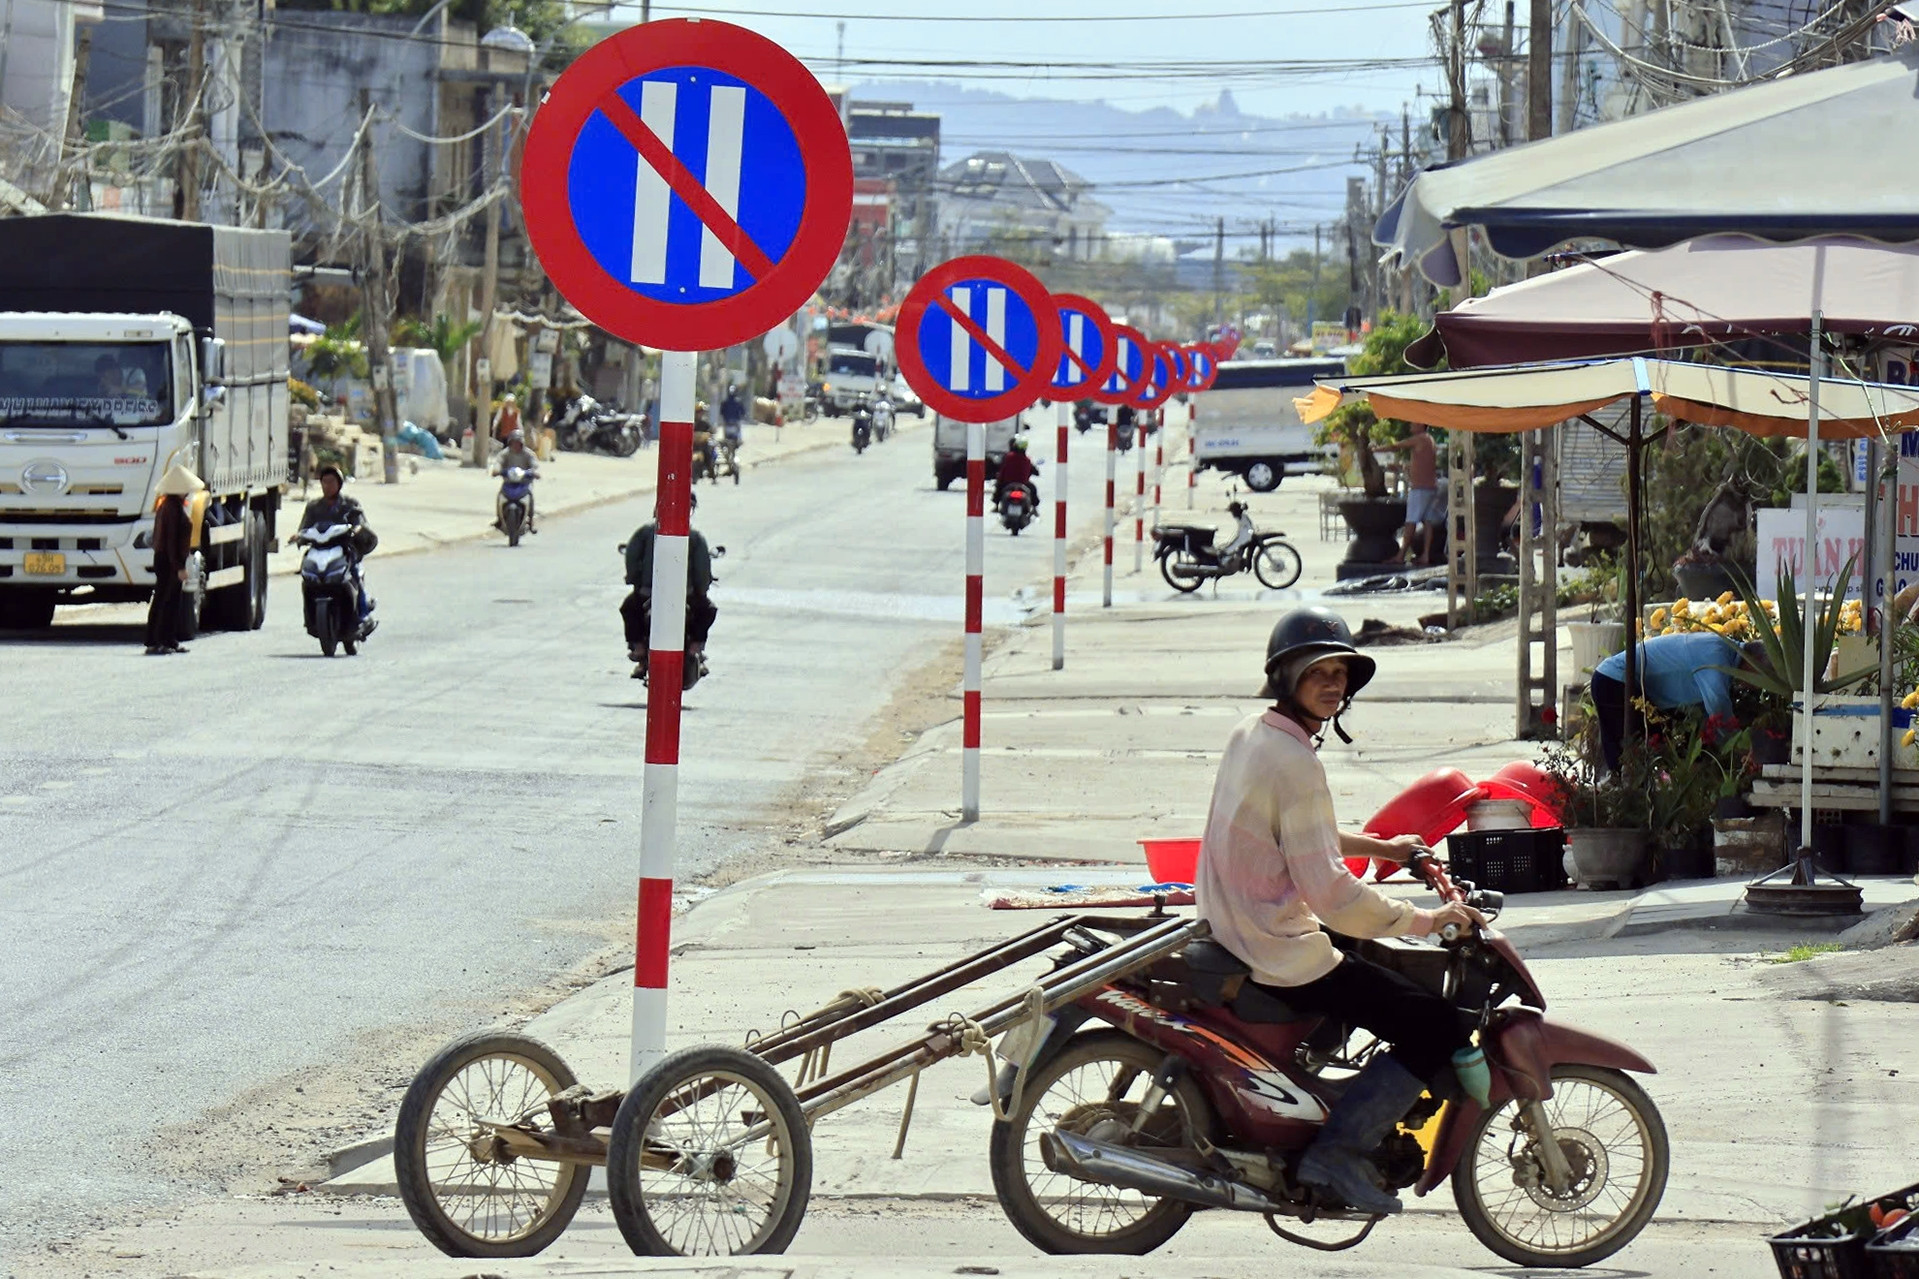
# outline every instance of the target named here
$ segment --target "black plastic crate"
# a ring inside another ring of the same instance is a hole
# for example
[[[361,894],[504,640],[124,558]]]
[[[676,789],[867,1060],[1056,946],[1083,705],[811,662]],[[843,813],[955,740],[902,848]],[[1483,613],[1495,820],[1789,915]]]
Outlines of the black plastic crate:
[[[1566,887],[1563,828],[1511,829],[1455,833],[1447,838],[1449,870],[1454,877],[1471,881],[1476,887],[1507,893],[1547,891]]]
[[[1782,1279],[1872,1279],[1876,1273],[1868,1256],[1868,1245],[1876,1234],[1869,1215],[1875,1203],[1885,1210],[1900,1208],[1919,1211],[1919,1183],[1898,1191],[1844,1207],[1768,1240]],[[1919,1268],[1905,1273],[1919,1275]]]
[[[1866,1245],[1865,1251],[1873,1279],[1919,1279],[1919,1217],[1910,1216],[1882,1232]]]

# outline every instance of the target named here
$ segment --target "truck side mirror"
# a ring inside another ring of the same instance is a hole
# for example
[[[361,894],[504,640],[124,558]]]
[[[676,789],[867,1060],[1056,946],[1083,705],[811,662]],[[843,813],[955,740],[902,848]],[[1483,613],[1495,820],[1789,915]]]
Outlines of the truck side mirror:
[[[219,386],[226,382],[225,341],[217,337],[202,337],[201,342],[201,369],[203,382],[209,386]]]

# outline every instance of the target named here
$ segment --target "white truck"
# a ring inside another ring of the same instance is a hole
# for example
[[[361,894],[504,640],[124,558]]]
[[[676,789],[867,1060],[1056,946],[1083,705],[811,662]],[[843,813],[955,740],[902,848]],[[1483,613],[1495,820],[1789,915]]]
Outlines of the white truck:
[[[1223,361],[1211,389],[1195,397],[1192,430],[1195,462],[1200,469],[1217,469],[1241,476],[1252,490],[1265,493],[1277,488],[1285,474],[1319,471],[1332,451],[1314,443],[1314,430],[1301,422],[1293,400],[1309,393],[1316,378],[1343,376],[1347,368],[1343,359],[1302,358]]]
[[[944,492],[954,480],[964,478],[966,471],[966,423],[936,413],[933,435],[934,475],[937,488]],[[1000,462],[1009,450],[1012,439],[1024,425],[1011,419],[987,423],[984,429],[986,476],[989,483],[996,474]]]
[[[831,346],[827,355],[824,398],[833,413],[842,416],[850,414],[861,399],[874,399],[891,389],[891,374],[881,358],[868,352],[847,347]]]
[[[190,628],[257,629],[266,615],[267,569],[288,467],[288,335],[290,240],[287,233],[94,214],[60,214],[0,220],[0,628],[48,627],[59,604],[143,601],[152,595],[154,486],[173,464],[185,464],[209,486],[191,506],[194,532],[185,607]]]

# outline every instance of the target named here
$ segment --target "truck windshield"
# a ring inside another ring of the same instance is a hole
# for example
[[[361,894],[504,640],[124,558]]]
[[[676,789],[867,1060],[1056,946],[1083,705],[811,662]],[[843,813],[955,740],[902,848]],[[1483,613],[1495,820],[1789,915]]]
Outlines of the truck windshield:
[[[852,353],[833,353],[830,362],[830,373],[835,375],[869,377],[875,377],[877,369],[877,360],[871,356]]]
[[[29,342],[0,342],[0,424],[155,426],[171,422],[173,399],[168,342],[125,343]]]

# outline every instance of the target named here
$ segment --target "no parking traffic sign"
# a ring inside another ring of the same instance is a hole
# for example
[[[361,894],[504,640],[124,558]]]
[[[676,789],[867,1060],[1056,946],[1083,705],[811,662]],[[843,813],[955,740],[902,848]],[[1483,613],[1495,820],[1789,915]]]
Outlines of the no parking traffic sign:
[[[1118,325],[1114,327],[1116,349],[1114,369],[1102,383],[1088,391],[1090,397],[1100,404],[1117,407],[1130,404],[1137,385],[1147,372],[1149,343],[1140,332],[1128,326]]]
[[[983,423],[1014,417],[1045,393],[1061,359],[1062,329],[1053,299],[1035,276],[1014,264],[994,257],[972,256],[950,260],[933,269],[917,283],[902,304],[896,332],[896,353],[900,370],[925,403],[950,419]]]
[[[1136,408],[1149,410],[1161,407],[1180,387],[1171,345],[1163,342],[1150,344],[1145,354],[1148,361],[1147,373],[1134,385],[1132,396],[1126,401]]]
[[[1055,398],[1072,398],[1085,395],[1110,376],[1119,359],[1114,327],[1102,308],[1084,297],[1068,294],[1055,294],[1054,299],[1061,323],[1063,347],[1060,361],[1049,388]]]
[[[631,342],[677,351],[712,350],[743,342],[773,327],[804,305],[837,261],[851,217],[852,167],[846,131],[825,91],[796,58],[766,38],[728,23],[675,18],[633,27],[591,47],[559,78],[531,124],[518,181],[530,239],[548,276],[571,304],[601,328]]]
[[[1186,389],[1195,392],[1208,390],[1217,376],[1218,362],[1213,350],[1202,344],[1197,344],[1187,349],[1190,368]]]
[[[1170,380],[1175,393],[1186,390],[1191,377],[1192,366],[1189,351],[1183,346],[1173,343],[1162,343],[1159,348],[1164,351],[1170,363],[1172,376]]]

